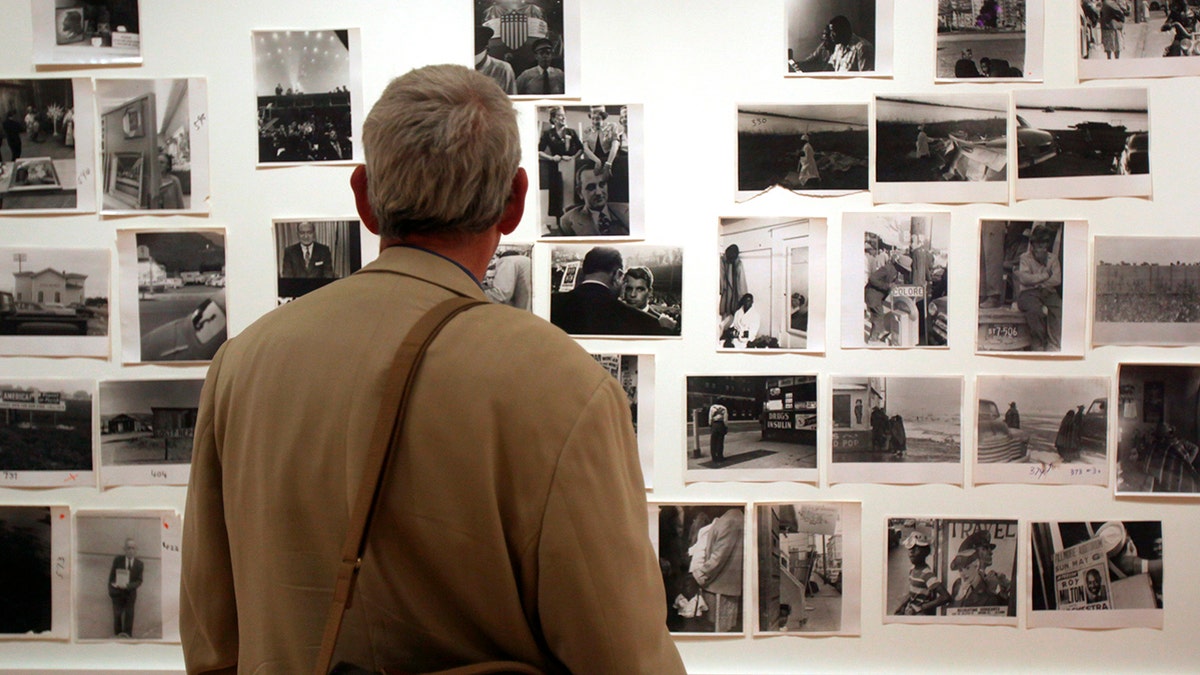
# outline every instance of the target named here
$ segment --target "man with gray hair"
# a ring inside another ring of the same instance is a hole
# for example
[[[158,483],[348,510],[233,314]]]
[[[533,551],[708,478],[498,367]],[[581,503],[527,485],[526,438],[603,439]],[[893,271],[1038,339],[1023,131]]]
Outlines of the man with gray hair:
[[[356,168],[350,180],[363,223],[382,238],[379,258],[362,270],[274,310],[228,342],[212,361],[202,395],[185,520],[180,625],[187,672],[302,673],[313,669],[373,425],[378,415],[392,360],[407,331],[432,307],[455,296],[487,300],[479,283],[502,235],[511,234],[522,218],[528,177],[518,166],[520,153],[516,113],[503,91],[485,76],[460,66],[428,66],[391,81],[363,124],[366,166]],[[449,322],[427,351],[406,408],[403,432],[385,472],[367,546],[334,659],[373,669],[388,666],[415,673],[498,660],[522,661],[548,673],[685,672],[666,627],[663,582],[649,539],[643,481],[626,397],[619,384],[567,335],[530,313],[490,303],[470,309]]]

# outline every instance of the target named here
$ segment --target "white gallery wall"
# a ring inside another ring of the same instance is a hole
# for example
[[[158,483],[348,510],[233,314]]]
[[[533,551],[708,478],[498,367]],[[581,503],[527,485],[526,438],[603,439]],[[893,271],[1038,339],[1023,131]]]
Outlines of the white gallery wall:
[[[679,647],[690,673],[730,673],[997,671],[1193,671],[1200,660],[1200,565],[1200,502],[1186,499],[1114,499],[1110,487],[973,484],[968,461],[963,485],[825,484],[787,482],[684,483],[685,415],[684,376],[691,374],[819,374],[821,421],[818,455],[823,468],[830,458],[830,374],[965,375],[964,457],[974,436],[976,375],[1115,375],[1118,362],[1200,363],[1200,348],[1107,347],[1087,350],[1083,358],[978,357],[974,345],[979,219],[1088,221],[1091,235],[1199,235],[1200,194],[1194,176],[1198,145],[1195,119],[1200,83],[1196,77],[1079,82],[1077,0],[1045,0],[1045,82],[934,84],[937,0],[896,0],[892,78],[785,78],[784,0],[579,0],[583,103],[644,105],[645,242],[684,247],[683,340],[586,340],[592,352],[635,352],[655,355],[655,463],[651,501],[743,502],[833,499],[862,501],[862,635],[836,638],[764,637],[679,638]],[[211,205],[207,215],[101,217],[96,214],[0,218],[0,246],[109,248],[116,262],[117,228],[223,227],[226,231],[228,314],[233,335],[277,304],[273,219],[353,217],[348,167],[257,168],[257,126],[251,30],[361,28],[364,100],[369,108],[390,78],[431,62],[471,64],[473,3],[469,0],[357,0],[353,2],[142,0],[143,66],[34,69],[29,0],[0,0],[0,78],[55,77],[206,77]],[[836,197],[804,197],[779,189],[741,203],[735,202],[737,103],[869,103],[875,94],[990,93],[1043,88],[1121,86],[1149,90],[1153,198],[1012,201],[1007,204],[874,204],[868,192]],[[883,625],[887,517],[905,515],[1032,520],[1162,520],[1166,567],[1163,629],[1092,631],[1003,627]],[[840,261],[843,212],[950,211],[950,348],[937,350],[842,350],[840,321],[843,282]],[[824,355],[716,353],[715,344],[719,217],[826,218],[828,267]],[[179,646],[17,641],[0,642],[0,672],[182,670]],[[3,377],[152,378],[203,376],[203,366],[121,365],[119,321],[111,321],[113,359],[0,358]],[[68,504],[74,509],[184,508],[184,487],[28,489],[0,488],[0,504]],[[549,245],[534,249],[535,312],[548,315]],[[526,170],[537,175],[535,102],[520,102]],[[540,229],[533,201],[513,241],[536,242]],[[747,627],[758,609],[746,605]]]

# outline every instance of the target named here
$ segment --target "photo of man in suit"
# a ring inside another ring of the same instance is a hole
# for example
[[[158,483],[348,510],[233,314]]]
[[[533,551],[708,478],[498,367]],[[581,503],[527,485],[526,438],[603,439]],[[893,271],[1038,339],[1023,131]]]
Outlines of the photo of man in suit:
[[[550,236],[626,236],[630,234],[628,205],[610,203],[608,186],[610,175],[606,170],[585,161],[577,161],[575,187],[577,195],[583,203],[565,213],[561,218],[557,230],[551,227]]]
[[[583,259],[578,282],[572,290],[554,295],[551,301],[550,321],[571,335],[662,335],[669,334],[655,318],[624,303],[617,297],[623,288],[624,268],[621,253],[614,248],[597,246],[589,250]]]
[[[125,541],[123,555],[116,556],[113,560],[108,579],[108,593],[112,602],[113,614],[113,634],[119,638],[130,638],[134,636],[134,628],[135,606],[137,598],[137,589],[142,585],[144,564],[136,557],[137,551],[136,541],[130,538]]]
[[[315,223],[310,222],[300,222],[297,227],[299,242],[284,249],[281,277],[288,278],[325,279],[334,278],[333,259],[331,249],[327,246],[315,241],[316,235]]]

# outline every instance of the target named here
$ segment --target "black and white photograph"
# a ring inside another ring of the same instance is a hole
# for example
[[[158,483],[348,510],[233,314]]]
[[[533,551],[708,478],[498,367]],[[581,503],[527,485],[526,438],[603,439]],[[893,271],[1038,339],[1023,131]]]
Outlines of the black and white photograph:
[[[84,379],[58,379],[6,378],[0,382],[0,467],[0,487],[51,487],[94,486],[92,412],[95,381]]]
[[[149,510],[130,511],[78,511],[75,516],[75,563],[74,586],[75,612],[75,639],[82,642],[179,642],[178,606],[179,600],[181,517],[173,511]]]
[[[1142,88],[1077,88],[1062,90],[1021,90],[1014,93],[1018,149],[1017,199],[1135,197],[1151,196],[1150,138],[1147,90]]]
[[[776,350],[820,353],[824,351],[826,272],[826,221],[822,218],[749,218],[720,218],[718,235],[720,284],[718,300],[716,344],[718,350]]]
[[[532,244],[502,244],[498,246],[489,263],[485,276],[480,282],[487,297],[493,302],[532,312]]]
[[[107,249],[64,249],[29,247],[0,247],[0,355],[109,357],[110,253]]]
[[[1016,519],[953,519],[934,517],[906,518],[888,518],[884,623],[934,624],[1017,625],[1019,527]]]
[[[974,476],[975,483],[1075,484],[1109,486],[1108,428],[1111,381],[1110,377],[1042,376],[1022,376],[980,375],[976,381],[977,411]]]
[[[866,76],[890,76],[892,72],[893,0],[784,0],[785,16],[786,71],[787,76],[822,76],[843,77]]]
[[[148,211],[206,213],[210,210],[207,101],[205,80],[201,78],[178,78],[174,79],[96,79],[96,94],[100,117],[101,150],[99,160],[103,179],[101,211],[107,214],[133,214]]]
[[[1200,47],[1196,41],[1198,9],[1196,3],[1183,0],[1076,0],[1079,16],[1079,49],[1078,72],[1080,80],[1115,78],[1133,78],[1196,75],[1200,72]]]
[[[716,481],[782,481],[817,482],[818,388],[816,374],[797,375],[687,375],[686,380],[686,414],[685,482]]]
[[[591,238],[640,236],[644,233],[643,212],[643,163],[642,106],[633,104],[542,106],[537,108],[538,132],[538,166],[539,219],[541,235],[547,237],[584,237]]]
[[[842,218],[843,233],[841,347],[848,348],[947,347],[949,334],[948,299],[950,216],[948,212],[845,213]]]
[[[866,190],[869,185],[869,141],[868,106],[859,104],[791,105],[757,104],[739,104],[737,111],[737,198],[746,199],[777,185],[801,194],[837,195]]]
[[[37,66],[66,66],[71,65],[90,66],[114,64],[142,64],[139,0],[32,0],[33,60]]]
[[[652,545],[657,549],[663,577],[668,629],[675,634],[745,634],[747,627],[744,602],[750,596],[743,575],[746,559],[744,537],[746,526],[746,506],[742,504],[652,504],[648,505]]]
[[[790,634],[815,636],[834,635],[861,635],[861,506],[859,502],[810,501],[789,503],[759,503],[755,505],[758,600],[756,635]]]
[[[355,272],[362,267],[361,223],[356,219],[334,220],[315,220],[278,219],[274,221],[275,251],[278,273],[277,286],[279,304],[283,304]]]
[[[1179,346],[1200,344],[1200,237],[1117,237],[1103,236],[1094,239],[1095,285],[1094,289],[1092,345],[1136,345]]]
[[[93,95],[91,81],[83,78],[63,79],[0,79],[0,124],[4,133],[0,136],[0,207],[0,215],[46,214],[60,212],[90,212],[96,210],[94,169],[95,165]]]
[[[1009,198],[1007,165],[1009,144],[1007,123],[1008,93],[957,93],[902,96],[875,96],[875,130],[872,149],[875,160],[871,189],[875,202],[926,202],[945,203],[990,202],[1007,203]]]
[[[492,78],[509,95],[541,98],[571,96],[577,96],[579,87],[578,0],[474,0],[474,65],[476,70]]]
[[[653,486],[654,468],[654,425],[655,395],[654,355],[645,354],[632,354],[598,353],[591,356],[619,382],[627,397],[638,446],[639,456],[645,487],[650,490]]]
[[[681,332],[683,251],[681,247],[633,244],[610,246],[573,245],[554,245],[551,249],[550,321],[573,336],[636,337],[679,337]]]
[[[65,506],[3,505],[0,509],[0,573],[5,581],[5,599],[0,608],[0,639],[45,639],[66,640],[70,634],[70,569],[68,563],[70,547],[70,525],[69,508]]]
[[[1087,303],[1087,223],[1083,221],[1039,221],[981,220],[980,230],[979,283],[976,346],[977,353],[1002,353],[1025,356],[1082,356],[1086,347]]]
[[[1164,553],[1162,521],[1108,521],[1030,522],[1030,594],[1026,619],[1028,627],[1093,628],[1163,628],[1163,581]]]
[[[121,352],[124,362],[205,362],[210,360],[227,337],[227,316],[225,282],[225,235],[223,229],[201,228],[183,231],[149,231],[119,230],[118,235],[118,254],[121,304],[122,338]]]
[[[1196,497],[1200,491],[1200,366],[1189,364],[1139,364],[1121,363],[1118,367],[1118,384],[1116,490],[1117,496],[1174,497]]]
[[[361,135],[361,61],[358,29],[326,30],[265,30],[253,32],[255,90],[258,121],[258,162],[260,167],[293,164],[326,163],[349,163],[355,159],[355,140]]]
[[[121,485],[186,485],[189,477],[193,440],[203,379],[189,379],[111,380],[99,382],[99,450],[101,487]]]
[[[1043,0],[945,0],[938,3],[936,77],[938,81],[959,81],[972,80],[983,82],[996,78],[1010,82],[1014,80],[1038,81],[1042,80],[1042,40],[1044,16]]]
[[[867,482],[891,484],[913,484],[944,483],[961,485],[963,480],[962,443],[963,378],[958,376],[899,377],[895,376],[834,376],[832,383],[832,463],[829,473],[829,482]]]

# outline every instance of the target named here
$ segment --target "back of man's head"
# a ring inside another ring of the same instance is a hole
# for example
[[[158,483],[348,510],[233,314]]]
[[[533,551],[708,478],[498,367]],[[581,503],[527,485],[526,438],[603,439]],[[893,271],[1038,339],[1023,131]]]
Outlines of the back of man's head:
[[[583,277],[596,273],[611,273],[622,268],[623,264],[622,256],[618,250],[613,248],[597,246],[589,250],[583,260],[580,273]]]
[[[383,238],[401,239],[412,234],[473,233],[485,231],[499,220],[512,193],[512,182],[520,161],[519,135],[515,110],[505,92],[490,78],[458,65],[436,65],[419,68],[391,81],[365,120],[363,131],[369,202]]]

